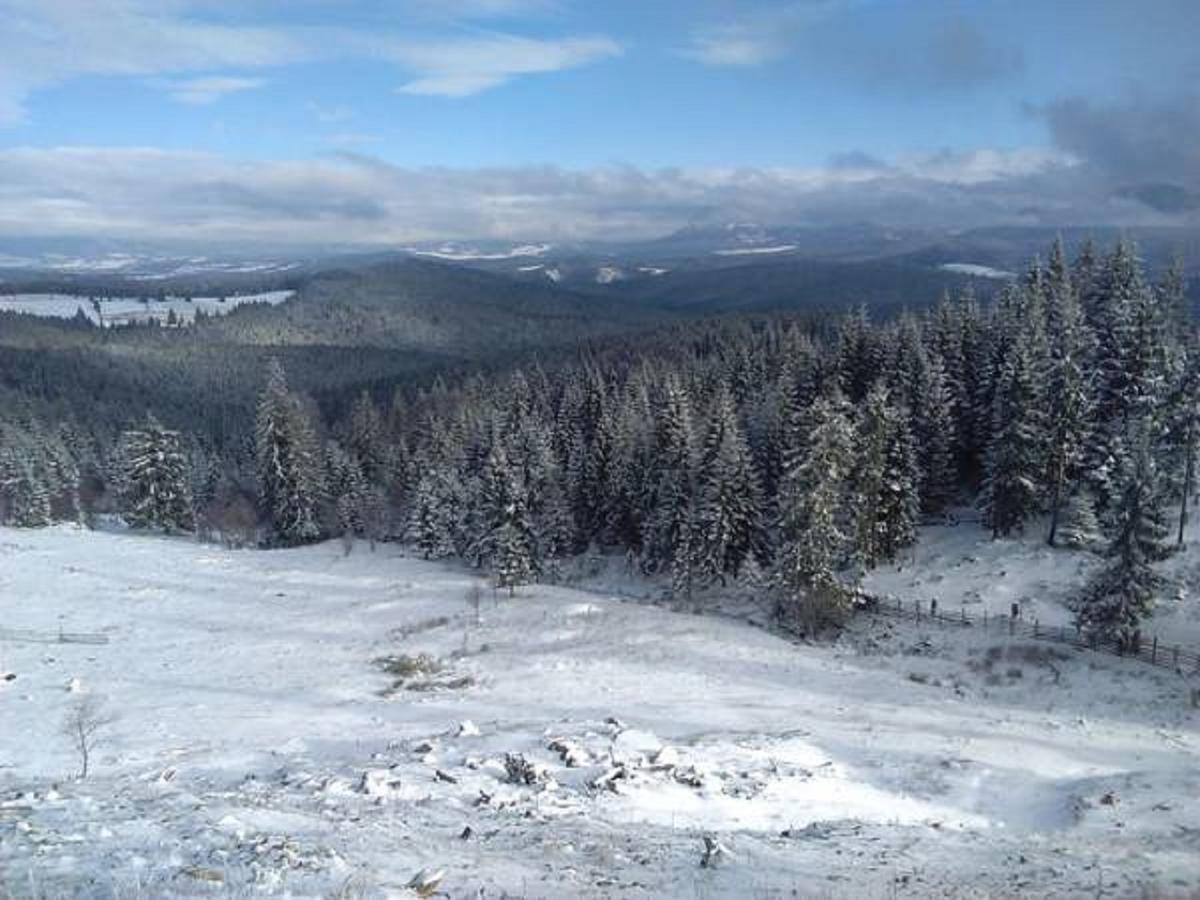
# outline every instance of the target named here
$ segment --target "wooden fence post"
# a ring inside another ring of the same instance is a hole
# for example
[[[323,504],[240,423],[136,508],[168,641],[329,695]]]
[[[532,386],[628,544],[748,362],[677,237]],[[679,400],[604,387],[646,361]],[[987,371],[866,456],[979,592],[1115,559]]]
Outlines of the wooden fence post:
[[[930,601],[930,613],[931,617],[936,619],[937,615],[937,606],[938,604],[936,598]]]
[[[1033,634],[1035,638],[1039,638],[1039,624],[1037,619],[1035,619],[1033,625]]]

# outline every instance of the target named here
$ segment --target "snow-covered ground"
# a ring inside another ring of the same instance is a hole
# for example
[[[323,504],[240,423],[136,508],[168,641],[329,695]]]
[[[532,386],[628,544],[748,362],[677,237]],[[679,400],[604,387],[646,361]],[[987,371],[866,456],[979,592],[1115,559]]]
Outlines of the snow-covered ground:
[[[956,263],[944,263],[938,268],[953,273],[1000,280],[1011,280],[1016,277],[1014,273],[978,264]]]
[[[1104,561],[1095,554],[1045,545],[1045,523],[1033,522],[1021,537],[993,540],[987,531],[971,523],[923,528],[919,544],[894,565],[880,567],[869,574],[863,586],[869,593],[937,603],[940,612],[955,614],[964,607],[969,616],[1009,616],[1012,604],[1017,603],[1022,619],[1054,628],[1072,623],[1068,601]],[[1157,599],[1155,611],[1142,630],[1147,642],[1157,636],[1162,646],[1180,645],[1200,650],[1200,523],[1193,523],[1187,535],[1187,546],[1199,548],[1174,555],[1160,565],[1160,571],[1168,577],[1168,587]]]
[[[797,245],[793,244],[784,244],[784,245],[757,247],[742,247],[731,249],[720,249],[712,251],[714,255],[723,256],[757,255],[787,253],[797,249]]]
[[[493,251],[483,250],[473,247],[449,243],[433,249],[406,248],[408,252],[414,255],[453,261],[503,260],[526,257],[536,257],[543,256],[552,249],[550,244],[526,244]]]
[[[415,872],[444,869],[441,890],[450,897],[749,897],[1190,896],[1200,888],[1200,731],[1184,677],[1135,662],[1007,639],[1004,635],[863,617],[834,646],[799,645],[735,617],[680,612],[615,596],[628,585],[598,567],[576,588],[533,586],[495,597],[464,569],[412,559],[392,544],[344,556],[336,543],[285,551],[232,551],[178,539],[60,529],[0,532],[0,670],[17,676],[0,684],[0,891],[130,895],[401,895]],[[116,719],[104,727],[88,780],[72,779],[77,760],[59,727],[71,707],[88,694],[101,697]],[[910,571],[922,571],[916,591],[965,549],[933,533]],[[104,634],[106,644],[51,643],[60,632]],[[705,835],[721,846],[714,866],[700,866]],[[1003,581],[982,559],[973,565],[988,584]],[[394,675],[375,661],[390,656]]]
[[[223,300],[218,297],[195,297],[191,299],[171,296],[161,301],[153,299],[146,301],[133,298],[114,298],[101,300],[99,316],[87,296],[64,294],[22,294],[0,295],[0,311],[13,311],[54,318],[72,318],[81,310],[94,323],[108,326],[156,319],[164,323],[172,310],[180,322],[191,322],[199,309],[210,315],[222,315],[243,304],[252,303],[281,304],[295,293],[289,289],[253,294],[229,295]]]

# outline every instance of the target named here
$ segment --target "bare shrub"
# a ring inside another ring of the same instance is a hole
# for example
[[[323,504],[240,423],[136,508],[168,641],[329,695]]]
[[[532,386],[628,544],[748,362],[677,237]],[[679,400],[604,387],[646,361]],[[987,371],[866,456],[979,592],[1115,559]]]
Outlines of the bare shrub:
[[[94,695],[85,694],[69,710],[62,727],[63,734],[70,740],[80,759],[79,779],[85,779],[88,775],[91,756],[100,739],[100,732],[115,720],[115,716],[107,711],[102,700]]]

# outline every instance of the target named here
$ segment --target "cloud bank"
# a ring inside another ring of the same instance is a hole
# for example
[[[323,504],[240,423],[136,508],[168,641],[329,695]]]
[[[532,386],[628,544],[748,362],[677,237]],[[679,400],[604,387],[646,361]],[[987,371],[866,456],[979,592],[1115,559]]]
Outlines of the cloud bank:
[[[933,155],[890,164],[859,154],[845,154],[834,167],[815,169],[644,170],[618,166],[579,171],[548,167],[478,169],[400,168],[369,157],[345,154],[315,160],[239,161],[208,154],[143,149],[63,148],[0,150],[0,236],[38,235],[83,235],[214,244],[236,242],[302,245],[375,246],[454,237],[525,239],[613,239],[658,236],[687,224],[741,220],[795,224],[830,224],[868,220],[885,224],[966,227],[982,224],[1175,223],[1185,219],[1108,185],[1092,165],[1065,154],[1033,150]]]

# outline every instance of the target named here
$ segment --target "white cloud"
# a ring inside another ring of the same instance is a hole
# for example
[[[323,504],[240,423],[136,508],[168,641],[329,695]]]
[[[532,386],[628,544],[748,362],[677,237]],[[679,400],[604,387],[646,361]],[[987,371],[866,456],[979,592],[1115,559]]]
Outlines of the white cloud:
[[[477,93],[504,83],[516,76],[559,71],[579,67],[602,59],[619,55],[622,49],[606,37],[594,37],[542,40],[502,35],[427,43],[401,43],[384,50],[384,54],[413,72],[416,77],[399,88],[402,93],[459,97]]]
[[[405,6],[416,14],[444,19],[458,20],[500,18],[552,11],[558,6],[557,0],[406,0]]]
[[[751,8],[737,17],[721,23],[702,25],[695,30],[688,45],[680,51],[683,56],[711,66],[758,66],[777,60],[792,51],[797,34],[804,28],[847,5],[850,0],[802,0],[771,8]]]
[[[787,49],[786,42],[767,35],[758,35],[747,33],[739,33],[737,29],[727,29],[696,36],[692,45],[681,52],[687,57],[713,66],[757,66],[783,56]]]
[[[203,105],[212,103],[231,93],[236,93],[259,88],[265,84],[265,79],[224,76],[211,76],[171,81],[166,83],[169,96],[175,101],[192,105]]]
[[[228,8],[212,0],[0,0],[0,126],[24,119],[26,99],[41,90],[85,76],[178,77],[174,99],[188,103],[208,103],[225,93],[257,86],[250,77],[234,78],[204,74],[228,69],[255,70],[306,62],[364,58],[392,62],[413,76],[403,89],[409,92],[456,96],[491,88],[521,75],[573,68],[620,52],[615,43],[604,37],[571,37],[539,40],[492,33],[470,38],[445,38],[442,33],[380,32],[365,28],[299,27],[277,24],[245,24],[215,17]],[[464,5],[497,13],[503,8],[516,8],[515,2],[478,0]]]
[[[621,165],[574,171],[550,167],[476,169],[404,168],[350,153],[314,160],[248,161],[152,148],[0,149],[0,235],[30,235],[30,223],[37,223],[37,236],[77,235],[222,244],[397,245],[421,240],[488,237],[527,241],[658,236],[690,223],[734,221],[820,225],[868,220],[882,224],[951,227],[1006,223],[1065,224],[1078,221],[1111,222],[1118,213],[1126,224],[1152,224],[1154,213],[1126,203],[1116,212],[1086,168],[1037,151],[986,151],[912,159],[872,169],[673,169],[649,171]]]

